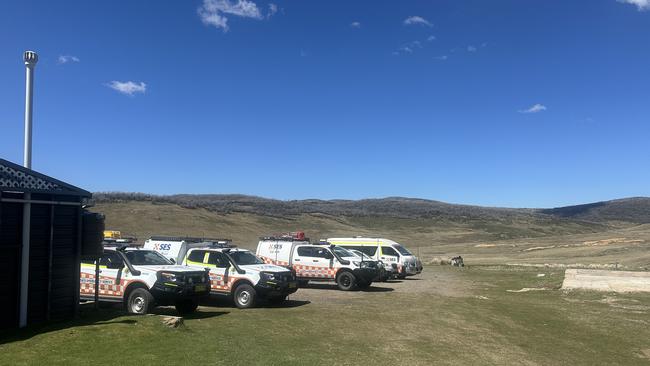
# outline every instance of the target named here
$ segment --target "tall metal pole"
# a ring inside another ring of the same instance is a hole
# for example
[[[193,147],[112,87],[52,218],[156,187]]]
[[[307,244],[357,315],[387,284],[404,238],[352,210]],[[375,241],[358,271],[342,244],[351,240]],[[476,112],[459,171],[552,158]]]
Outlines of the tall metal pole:
[[[34,72],[35,66],[38,60],[38,57],[36,53],[32,51],[25,51],[24,56],[24,60],[26,68],[26,81],[25,104],[25,124],[24,147],[24,167],[31,169],[32,161],[32,117],[33,85]]]
[[[25,327],[27,323],[28,284],[29,278],[29,260],[31,212],[31,192],[25,192],[24,197],[25,201],[23,209],[23,226],[22,239],[21,262],[20,297],[19,316],[19,327]],[[24,156],[24,167],[30,169],[32,160],[31,154],[32,150],[32,110],[34,69],[38,59],[37,53],[31,51],[24,52],[24,60],[26,68],[25,116]]]

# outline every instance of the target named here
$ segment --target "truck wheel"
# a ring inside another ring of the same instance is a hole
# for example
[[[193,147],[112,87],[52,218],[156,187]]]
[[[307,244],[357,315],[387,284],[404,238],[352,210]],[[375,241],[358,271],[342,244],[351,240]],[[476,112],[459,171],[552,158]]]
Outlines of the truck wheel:
[[[336,280],[336,282],[340,290],[347,291],[354,289],[356,287],[357,283],[357,282],[356,278],[353,273],[346,271],[344,271],[339,274]]]
[[[153,298],[149,291],[143,288],[135,288],[129,295],[127,301],[127,312],[130,314],[140,315],[147,314],[153,306]]]
[[[247,284],[240,284],[235,290],[233,296],[235,305],[241,309],[250,308],[254,306],[256,298],[256,293],[255,289],[251,286]]]
[[[197,308],[199,304],[198,300],[183,300],[183,301],[176,302],[175,307],[178,313],[182,315],[187,314],[193,313]]]

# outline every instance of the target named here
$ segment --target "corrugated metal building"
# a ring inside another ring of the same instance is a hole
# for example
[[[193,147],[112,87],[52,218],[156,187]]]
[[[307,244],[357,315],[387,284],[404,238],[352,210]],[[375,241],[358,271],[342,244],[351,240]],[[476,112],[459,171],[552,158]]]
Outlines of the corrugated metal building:
[[[21,326],[40,323],[50,320],[60,320],[69,319],[75,316],[79,302],[79,269],[82,246],[83,199],[92,197],[89,192],[5,160],[0,159],[0,315],[0,329],[19,327],[19,319],[23,319]],[[21,259],[25,234],[28,239],[28,286],[22,291],[28,295],[21,300],[21,280],[25,275],[20,272],[25,259]],[[31,208],[31,214],[27,223],[23,213],[28,202]],[[30,230],[23,233],[23,228],[28,225]]]

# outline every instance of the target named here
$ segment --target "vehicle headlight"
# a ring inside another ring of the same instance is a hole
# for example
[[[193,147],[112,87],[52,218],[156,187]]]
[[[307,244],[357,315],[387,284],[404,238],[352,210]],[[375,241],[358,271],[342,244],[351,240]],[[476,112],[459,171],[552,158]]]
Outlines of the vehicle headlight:
[[[181,278],[178,275],[174,273],[164,272],[160,272],[159,275],[160,279],[161,279],[165,281],[176,282],[180,282]]]
[[[276,277],[274,273],[266,272],[261,272],[260,274],[263,279],[268,281],[272,281],[276,280]]]

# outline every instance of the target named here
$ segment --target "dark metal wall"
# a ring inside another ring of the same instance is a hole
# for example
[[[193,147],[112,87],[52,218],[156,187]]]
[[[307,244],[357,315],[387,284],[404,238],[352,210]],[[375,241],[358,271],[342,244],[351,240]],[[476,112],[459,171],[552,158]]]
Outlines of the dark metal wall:
[[[20,253],[22,226],[22,205],[17,203],[0,203],[0,279],[0,315],[0,329],[18,327],[18,310],[20,286]]]
[[[28,301],[27,324],[36,324],[51,320],[62,320],[74,317],[78,302],[80,237],[81,221],[81,207],[77,206],[42,204],[32,204]],[[2,202],[0,206],[0,280],[0,314],[7,315],[0,317],[0,329],[17,327],[20,280],[20,254],[21,250],[23,204]],[[39,200],[60,200],[61,197],[39,195],[31,198]]]

